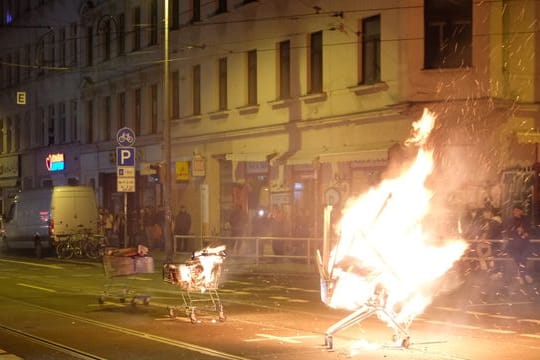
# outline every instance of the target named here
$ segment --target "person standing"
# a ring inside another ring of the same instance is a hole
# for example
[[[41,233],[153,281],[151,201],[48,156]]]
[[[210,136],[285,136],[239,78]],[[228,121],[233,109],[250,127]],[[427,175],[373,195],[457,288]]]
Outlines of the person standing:
[[[524,211],[522,207],[517,205],[512,208],[512,215],[507,223],[506,230],[507,243],[506,248],[507,253],[511,256],[514,261],[514,263],[517,267],[518,277],[520,283],[526,282],[530,284],[533,280],[527,271],[527,258],[530,252],[530,243],[529,234],[530,232],[526,216],[524,215]]]
[[[247,214],[240,205],[235,205],[230,215],[229,221],[231,230],[232,237],[241,237],[245,236],[247,226],[248,218]],[[241,239],[232,239],[229,245],[231,253],[238,252],[241,246]]]
[[[178,213],[175,218],[174,225],[174,235],[186,236],[189,235],[191,226],[191,215],[187,211],[184,205],[182,205]],[[185,237],[181,237],[179,244],[179,251],[188,251],[188,239]]]

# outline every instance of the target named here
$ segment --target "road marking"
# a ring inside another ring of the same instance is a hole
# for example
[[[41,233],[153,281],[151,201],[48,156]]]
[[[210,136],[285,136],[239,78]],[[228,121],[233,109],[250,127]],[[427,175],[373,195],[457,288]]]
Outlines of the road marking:
[[[517,317],[513,316],[502,315],[494,314],[488,314],[489,317],[502,319],[509,320],[517,320]]]
[[[524,337],[528,337],[533,338],[540,339],[540,334],[520,334],[520,336]]]
[[[267,334],[257,334],[255,335],[259,337],[257,338],[243,340],[246,342],[250,342],[273,341],[277,341],[283,343],[297,344],[301,344],[302,343],[301,339],[305,339],[318,337],[320,337],[316,335],[294,336],[278,336]]]
[[[64,268],[58,265],[51,265],[35,263],[22,261],[9,260],[5,259],[0,259],[1,262],[13,263],[20,264],[35,266],[40,267],[44,267],[54,269],[62,269]]]
[[[42,287],[37,286],[23,283],[17,283],[18,286],[28,287],[29,288],[45,291],[54,293],[58,292],[56,290]]]
[[[540,325],[540,320],[536,319],[518,319],[518,322],[523,322],[532,323],[538,325]]]
[[[511,330],[495,329],[482,329],[486,332],[502,334],[515,334],[516,332]]]
[[[428,323],[439,325],[448,325],[460,328],[468,329],[473,330],[477,330],[482,329],[481,327],[468,325],[462,324],[458,324],[445,321],[434,320],[430,320],[423,318],[417,318],[417,319],[422,321]]]

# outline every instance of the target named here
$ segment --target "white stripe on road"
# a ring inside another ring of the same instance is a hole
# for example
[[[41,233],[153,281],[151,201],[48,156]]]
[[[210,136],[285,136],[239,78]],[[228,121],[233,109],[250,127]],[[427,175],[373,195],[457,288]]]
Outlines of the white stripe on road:
[[[42,287],[37,286],[23,283],[17,283],[18,286],[21,286],[34,289],[45,291],[49,292],[56,293],[56,290]]]
[[[21,261],[10,260],[4,259],[0,259],[1,262],[11,263],[27,265],[35,266],[40,267],[44,267],[54,269],[62,269],[64,268],[58,265],[50,265],[37,263]]]

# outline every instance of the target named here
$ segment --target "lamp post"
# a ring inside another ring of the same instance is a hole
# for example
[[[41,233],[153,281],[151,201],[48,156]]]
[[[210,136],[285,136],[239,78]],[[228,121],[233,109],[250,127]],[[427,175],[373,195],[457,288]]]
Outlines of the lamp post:
[[[172,262],[173,258],[172,227],[171,198],[173,178],[171,174],[171,131],[169,101],[169,0],[164,0],[164,32],[163,47],[164,51],[163,68],[163,118],[164,122],[163,133],[163,148],[165,175],[163,190],[163,202],[165,217],[165,224],[163,233],[164,239],[164,245],[167,262]]]

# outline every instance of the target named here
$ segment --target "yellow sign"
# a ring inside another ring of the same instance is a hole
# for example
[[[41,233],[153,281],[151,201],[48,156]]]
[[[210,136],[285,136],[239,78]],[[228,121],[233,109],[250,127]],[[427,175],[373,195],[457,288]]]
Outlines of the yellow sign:
[[[17,104],[20,105],[26,105],[26,92],[17,92],[16,96],[17,98]]]
[[[185,161],[177,161],[176,163],[175,170],[176,180],[181,181],[186,181],[190,179],[189,170],[189,162]]]

